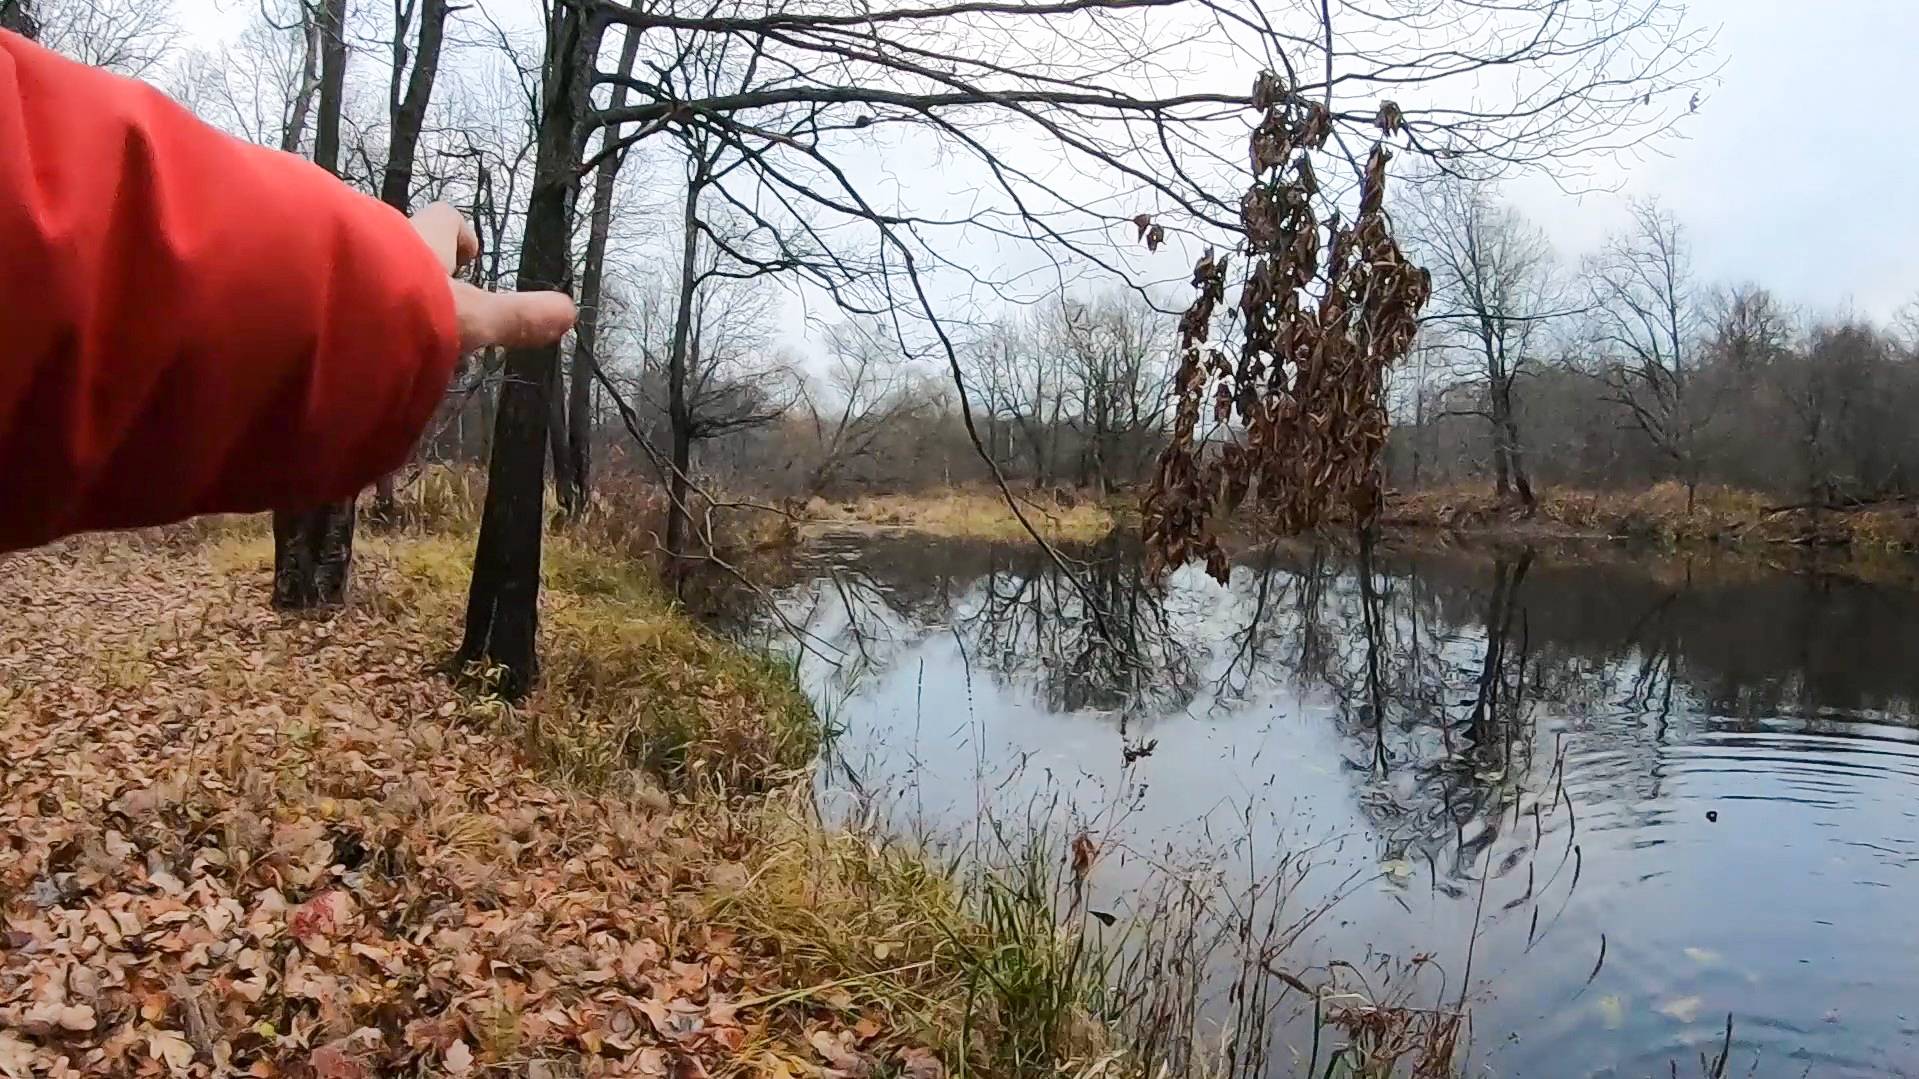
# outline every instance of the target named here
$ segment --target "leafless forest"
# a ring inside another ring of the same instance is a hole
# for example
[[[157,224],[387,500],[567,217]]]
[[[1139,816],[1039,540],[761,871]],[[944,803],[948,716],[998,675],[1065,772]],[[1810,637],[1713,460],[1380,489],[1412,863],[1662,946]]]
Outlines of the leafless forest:
[[[1914,440],[1897,418],[1916,392],[1911,335],[1838,312],[1800,312],[1759,285],[1697,280],[1683,223],[1648,204],[1599,252],[1556,252],[1500,199],[1502,179],[1541,172],[1576,184],[1598,160],[1709,120],[1714,44],[1671,0],[1414,0],[1378,5],[1312,0],[963,0],[903,8],[765,0],[677,3],[282,0],[209,9],[138,0],[0,0],[0,20],[80,59],[144,78],[234,135],[305,156],[403,211],[440,199],[464,208],[484,241],[474,276],[488,287],[565,287],[582,303],[580,330],[559,348],[470,357],[418,456],[487,469],[486,504],[461,655],[531,680],[540,541],[549,497],[576,514],[612,470],[667,491],[669,560],[699,548],[696,492],[788,499],[986,482],[1182,492],[1157,512],[1197,536],[1248,492],[1324,482],[1293,455],[1299,416],[1336,415],[1357,484],[1484,483],[1524,504],[1538,484],[1738,483],[1816,499],[1903,492]],[[276,601],[291,607],[336,602],[346,585],[355,513],[342,505],[276,520]],[[400,475],[363,500],[374,516],[391,513]]]

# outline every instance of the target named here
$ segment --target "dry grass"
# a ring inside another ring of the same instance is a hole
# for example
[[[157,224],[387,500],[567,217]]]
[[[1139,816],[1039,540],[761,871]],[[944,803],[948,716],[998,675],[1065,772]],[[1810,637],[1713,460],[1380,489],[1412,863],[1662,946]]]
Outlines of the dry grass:
[[[1029,538],[996,489],[956,488],[929,492],[874,494],[837,502],[816,498],[804,504],[712,506],[696,494],[691,510],[697,524],[722,556],[789,545],[797,540],[796,527],[800,522],[907,530],[954,538],[1017,540]],[[628,466],[609,466],[597,476],[589,508],[576,521],[562,522],[549,491],[548,512],[557,529],[576,538],[583,546],[643,560],[659,554],[668,505],[662,490]],[[468,534],[479,527],[486,477],[477,467],[430,465],[411,477],[400,495],[395,530],[411,535]],[[1089,542],[1102,538],[1123,520],[1128,510],[1063,489],[1017,491],[1026,516],[1050,540]]]
[[[1028,535],[996,489],[950,489],[936,492],[868,495],[852,501],[830,502],[816,498],[804,508],[808,520],[839,526],[881,527],[919,532],[943,537],[1000,540],[1024,540]],[[1017,493],[1027,517],[1047,539],[1089,543],[1105,536],[1121,523],[1122,516],[1111,507],[1068,492],[1022,491]]]
[[[819,748],[822,730],[787,663],[730,646],[696,627],[659,591],[645,564],[600,554],[567,536],[549,536],[544,547],[541,623],[545,643],[540,685],[529,699],[515,706],[485,696],[469,710],[513,734],[542,766],[574,786],[597,788],[635,768],[677,788],[714,784],[731,791],[763,790],[780,784],[812,760]],[[356,590],[357,600],[388,619],[453,631],[460,623],[472,557],[472,536],[438,529],[421,536],[362,535],[355,547],[362,575],[378,574],[377,586]],[[271,561],[271,538],[257,527],[229,526],[210,541],[203,556],[225,575],[256,573]]]
[[[1045,835],[1030,835],[1018,846],[966,866],[941,860],[922,847],[874,832],[823,828],[802,800],[765,807],[752,826],[758,838],[739,889],[717,900],[708,916],[749,938],[771,942],[790,981],[807,986],[803,996],[874,1029],[899,1031],[906,1046],[927,1045],[952,1066],[977,1075],[1065,1074],[1091,1060],[1106,1059],[1115,1078],[1139,1074],[1142,1063],[1114,1050],[1125,1038],[1103,1010],[1115,957],[1088,940],[1086,918],[1067,914],[1065,863]]]
[[[1667,481],[1640,492],[1600,492],[1559,489],[1541,490],[1537,511],[1528,517],[1512,504],[1502,504],[1484,487],[1396,492],[1389,496],[1383,520],[1387,526],[1442,529],[1465,533],[1495,533],[1527,538],[1631,538],[1682,546],[1790,545],[1895,551],[1919,550],[1919,506],[1898,502],[1847,512],[1800,510],[1766,512],[1772,500],[1753,492],[1710,486],[1698,488],[1690,508],[1684,485]]]
[[[663,490],[622,458],[602,463],[586,510],[573,520],[563,520],[550,488],[546,495],[547,516],[554,530],[593,550],[619,554],[634,560],[654,560],[662,549],[669,501]],[[479,467],[428,464],[409,477],[396,502],[397,518],[386,530],[411,535],[469,535],[478,529],[484,504],[486,474]],[[710,543],[716,553],[727,556],[789,544],[797,537],[791,518],[775,509],[742,504],[715,506],[696,493],[690,503],[696,542]]]

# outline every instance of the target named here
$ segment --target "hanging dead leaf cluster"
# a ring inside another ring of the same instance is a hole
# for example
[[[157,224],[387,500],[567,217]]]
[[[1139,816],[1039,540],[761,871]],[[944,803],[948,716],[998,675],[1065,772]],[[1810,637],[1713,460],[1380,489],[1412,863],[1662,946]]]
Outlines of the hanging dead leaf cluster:
[[[1270,72],[1255,85],[1254,104],[1263,114],[1248,143],[1254,181],[1242,199],[1243,252],[1251,265],[1240,285],[1238,312],[1243,339],[1236,358],[1211,341],[1216,315],[1228,289],[1228,258],[1208,249],[1193,269],[1196,297],[1180,320],[1174,422],[1143,503],[1144,533],[1151,562],[1160,570],[1203,559],[1211,575],[1224,581],[1228,568],[1218,531],[1249,497],[1267,526],[1284,535],[1312,529],[1339,513],[1370,523],[1380,509],[1380,457],[1388,427],[1384,396],[1387,371],[1411,349],[1419,312],[1431,293],[1429,274],[1405,260],[1383,206],[1388,149],[1375,143],[1360,177],[1358,211],[1350,225],[1319,221],[1315,207],[1321,189],[1312,162],[1332,132],[1325,106],[1294,92]],[[1382,105],[1378,125],[1388,134],[1398,126],[1399,109]]]

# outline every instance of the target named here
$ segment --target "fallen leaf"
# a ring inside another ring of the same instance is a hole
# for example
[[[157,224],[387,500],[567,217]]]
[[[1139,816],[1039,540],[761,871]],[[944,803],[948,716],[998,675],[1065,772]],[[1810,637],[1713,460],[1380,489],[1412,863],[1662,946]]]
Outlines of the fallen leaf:
[[[902,1066],[902,1073],[905,1079],[944,1079],[945,1069],[939,1059],[930,1050],[920,1047],[910,1047],[901,1049],[899,1056]]]
[[[701,1061],[697,1058],[684,1053],[676,1053],[673,1057],[668,1074],[671,1079],[708,1079],[709,1073]]]
[[[464,1077],[472,1072],[474,1064],[472,1051],[464,1041],[457,1041],[447,1049],[444,1058],[447,1074],[456,1077]]]
[[[202,909],[201,915],[209,931],[218,936],[223,936],[233,923],[233,914],[222,906],[214,905]]]
[[[173,1076],[185,1076],[193,1061],[194,1049],[190,1042],[182,1035],[174,1031],[156,1028],[146,1033],[149,1054],[163,1061]]]
[[[1073,840],[1071,846],[1071,868],[1074,880],[1083,882],[1090,873],[1098,857],[1099,849],[1088,833],[1080,832]]]
[[[1660,1004],[1656,1010],[1661,1014],[1683,1023],[1691,1023],[1697,1018],[1703,1002],[1701,997],[1695,995],[1670,1000]]]
[[[838,1037],[826,1031],[820,1030],[809,1035],[809,1042],[826,1062],[845,1075],[853,1077],[866,1077],[874,1071],[870,1061],[853,1051]]]
[[[0,1074],[10,1079],[30,1079],[33,1071],[34,1046],[10,1031],[0,1028]]]

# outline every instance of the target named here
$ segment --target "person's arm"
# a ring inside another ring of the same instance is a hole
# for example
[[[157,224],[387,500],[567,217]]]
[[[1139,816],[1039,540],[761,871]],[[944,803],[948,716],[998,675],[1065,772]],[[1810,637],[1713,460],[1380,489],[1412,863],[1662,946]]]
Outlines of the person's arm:
[[[80,531],[159,524],[202,513],[297,508],[349,496],[404,461],[444,391],[468,326],[465,285],[458,313],[449,273],[452,251],[437,252],[402,215],[300,159],[223,135],[144,85],[76,64],[0,31],[0,553]]]

